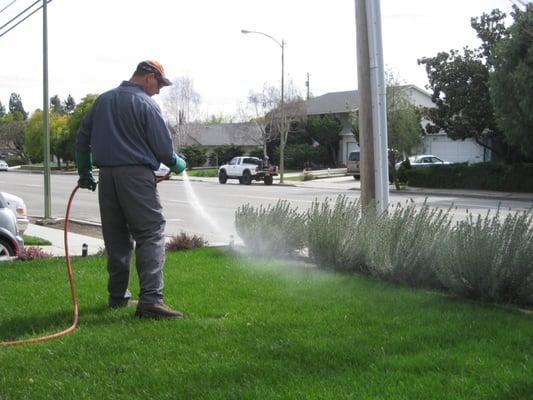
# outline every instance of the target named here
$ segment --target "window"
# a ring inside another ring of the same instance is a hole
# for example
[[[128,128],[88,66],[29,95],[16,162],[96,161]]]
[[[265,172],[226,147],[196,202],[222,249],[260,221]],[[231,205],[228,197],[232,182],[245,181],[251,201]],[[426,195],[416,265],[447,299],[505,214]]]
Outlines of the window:
[[[349,161],[360,161],[360,152],[351,152],[349,155]]]

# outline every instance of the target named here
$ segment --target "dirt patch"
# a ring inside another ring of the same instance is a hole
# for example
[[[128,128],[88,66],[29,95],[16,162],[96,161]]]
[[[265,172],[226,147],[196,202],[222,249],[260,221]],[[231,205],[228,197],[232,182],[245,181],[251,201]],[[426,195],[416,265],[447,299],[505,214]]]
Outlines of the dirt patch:
[[[80,222],[70,221],[69,224],[69,232],[83,235],[96,238],[103,239],[102,230],[100,226],[96,225],[81,223]],[[59,220],[58,222],[51,224],[47,224],[44,226],[51,228],[62,230],[64,229],[64,220]],[[42,224],[40,220],[37,219],[33,220],[30,217],[30,222],[37,224]]]

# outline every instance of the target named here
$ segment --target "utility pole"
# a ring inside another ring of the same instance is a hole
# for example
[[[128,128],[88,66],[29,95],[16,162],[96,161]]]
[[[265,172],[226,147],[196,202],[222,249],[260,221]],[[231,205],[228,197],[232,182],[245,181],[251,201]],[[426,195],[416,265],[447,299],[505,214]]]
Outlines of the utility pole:
[[[370,68],[368,34],[366,13],[366,0],[355,0],[356,31],[357,47],[357,69],[358,83],[359,105],[359,120],[360,160],[361,178],[360,176],[361,188],[361,203],[364,209],[372,206],[375,199],[375,182],[374,159],[373,131],[371,101]]]
[[[306,96],[306,100],[309,100],[310,96],[310,76],[308,72],[306,75],[306,79],[307,78],[305,83],[307,90]]]
[[[47,0],[43,0],[43,129],[44,133],[43,148],[44,156],[43,160],[44,178],[44,221],[45,223],[51,220],[51,211],[50,164],[50,148],[49,125],[49,105],[48,82],[48,48],[47,25]]]
[[[359,120],[361,156],[361,199],[363,207],[374,206],[379,214],[385,213],[388,208],[389,197],[388,176],[388,159],[386,101],[386,88],[384,76],[384,69],[381,28],[380,0],[355,0],[358,68],[359,108]]]

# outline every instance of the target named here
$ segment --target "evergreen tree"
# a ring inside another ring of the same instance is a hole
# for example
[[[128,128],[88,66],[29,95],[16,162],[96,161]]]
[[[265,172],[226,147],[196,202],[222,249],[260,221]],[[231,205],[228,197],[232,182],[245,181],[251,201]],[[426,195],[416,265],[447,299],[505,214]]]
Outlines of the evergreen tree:
[[[28,114],[25,110],[23,106],[20,94],[14,93],[12,93],[10,97],[9,104],[9,112],[14,114],[18,114],[22,120],[26,120],[28,116]]]
[[[65,110],[60,99],[58,95],[54,95],[54,96],[50,98],[50,110],[52,113],[61,114],[65,114]]]
[[[64,109],[67,114],[70,115],[73,113],[76,106],[76,103],[73,97],[69,94],[67,98],[64,102]]]
[[[494,70],[490,75],[491,98],[494,109],[497,124],[510,144],[519,147],[522,153],[529,158],[533,158],[533,4],[528,4],[523,12],[516,5],[512,14],[515,23],[509,28],[509,35],[496,42],[490,56],[490,60]]]

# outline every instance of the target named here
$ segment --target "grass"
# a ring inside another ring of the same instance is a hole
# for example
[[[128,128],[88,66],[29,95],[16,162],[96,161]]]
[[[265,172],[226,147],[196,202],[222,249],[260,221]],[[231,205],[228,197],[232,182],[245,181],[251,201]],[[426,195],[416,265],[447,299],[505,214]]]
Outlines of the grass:
[[[216,168],[205,168],[201,169],[195,169],[187,170],[187,172],[188,176],[193,177],[217,177],[218,175],[218,169]]]
[[[45,239],[39,237],[28,235],[23,235],[24,245],[27,246],[34,246],[49,245],[53,244],[51,242]]]
[[[188,312],[188,319],[177,321],[146,321],[133,318],[133,309],[109,310],[106,306],[106,282],[105,259],[96,257],[73,259],[80,305],[80,326],[74,333],[61,339],[34,345],[0,348],[0,399],[89,399],[102,398],[125,399],[430,399],[532,399],[533,388],[533,316],[509,309],[455,299],[427,292],[397,287],[358,276],[328,273],[283,262],[255,261],[234,257],[211,247],[168,254],[165,273],[167,302]],[[63,259],[3,264],[0,269],[0,340],[10,340],[53,332],[70,326],[71,309]],[[134,278],[131,289],[138,287]]]

